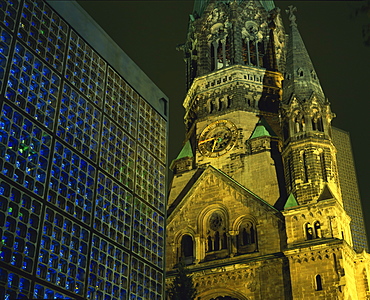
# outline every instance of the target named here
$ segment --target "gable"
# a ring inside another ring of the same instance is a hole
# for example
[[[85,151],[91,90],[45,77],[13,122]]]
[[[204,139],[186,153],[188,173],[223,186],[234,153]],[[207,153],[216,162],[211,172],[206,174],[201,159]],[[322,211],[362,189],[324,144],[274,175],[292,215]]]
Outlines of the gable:
[[[192,215],[196,211],[200,211],[207,207],[212,205],[225,206],[230,211],[231,208],[242,207],[246,207],[245,211],[249,211],[254,212],[255,215],[268,214],[281,216],[279,211],[249,190],[238,183],[221,171],[209,165],[205,170],[199,169],[188,183],[168,210],[168,224],[179,214],[183,216],[188,215],[190,211]]]

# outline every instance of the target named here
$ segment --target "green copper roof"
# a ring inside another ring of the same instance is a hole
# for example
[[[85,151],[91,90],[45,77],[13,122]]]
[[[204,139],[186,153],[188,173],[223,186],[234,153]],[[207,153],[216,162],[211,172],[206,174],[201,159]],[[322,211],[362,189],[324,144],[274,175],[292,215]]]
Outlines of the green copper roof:
[[[257,124],[250,138],[248,139],[251,139],[264,136],[277,136],[270,126],[262,116],[261,118]]]
[[[298,204],[293,194],[291,193],[288,198],[285,205],[284,204],[284,209],[286,209],[296,206],[298,206]]]
[[[212,0],[194,0],[194,7],[193,11],[197,13],[200,17],[202,15],[206,7]],[[275,6],[274,1],[270,0],[258,0],[261,4],[266,10],[267,11],[269,11],[275,8]],[[236,1],[234,0],[213,0],[214,1],[220,1],[226,3],[233,1]],[[245,0],[235,0],[238,2],[243,2],[247,0]]]
[[[193,153],[189,139],[184,145],[180,152],[176,158],[177,159],[172,160],[172,161],[169,168],[172,170],[173,170],[177,161],[178,160],[184,158],[191,158],[194,156]]]
[[[189,139],[184,145],[176,159],[178,159],[188,157],[193,157],[193,153]]]

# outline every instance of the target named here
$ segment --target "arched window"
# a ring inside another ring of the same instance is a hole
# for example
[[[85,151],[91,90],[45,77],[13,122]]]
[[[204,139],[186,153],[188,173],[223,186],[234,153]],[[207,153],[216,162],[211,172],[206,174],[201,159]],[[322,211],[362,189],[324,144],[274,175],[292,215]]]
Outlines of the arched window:
[[[228,238],[226,230],[226,226],[224,218],[221,213],[217,212],[213,212],[209,217],[208,222],[207,238],[206,245],[206,253],[218,251],[225,249],[227,249],[228,245]],[[210,254],[209,258],[212,257],[213,254]]]
[[[232,63],[232,56],[233,58],[231,51],[232,51],[231,46],[230,39],[228,35],[226,38],[225,50],[224,54],[225,60],[225,67],[231,65]]]
[[[212,238],[213,237],[209,236],[207,238],[207,251],[205,252],[209,252],[213,251],[214,247],[213,249],[213,243]]]
[[[257,62],[258,62],[257,58],[258,54],[256,50],[256,42],[254,41],[249,41],[249,49],[250,65],[257,66]]]
[[[243,39],[242,48],[242,57],[245,65],[249,65],[251,64],[250,59],[249,42],[244,40]]]
[[[312,118],[312,128],[314,131],[318,131],[323,132],[324,130],[323,126],[322,117],[320,116],[314,116],[316,117]]]
[[[210,51],[211,55],[211,71],[217,70],[216,69],[216,64],[217,66],[216,61],[216,49],[215,42],[211,43]]]
[[[322,117],[319,117],[317,121],[317,123],[318,131],[323,132],[324,132]]]
[[[212,113],[215,109],[215,104],[213,100],[210,100],[209,103],[209,113]]]
[[[226,232],[224,232],[222,238],[221,243],[222,249],[227,249],[227,236]]]
[[[229,108],[231,107],[231,97],[229,96],[227,96],[226,101],[226,107]]]
[[[298,115],[294,118],[295,132],[295,133],[304,132],[305,130],[305,120],[303,116],[302,115]]]
[[[243,221],[239,228],[239,233],[237,237],[238,248],[238,252],[240,253],[244,253],[253,252],[257,250],[257,242],[255,225],[250,221]]]
[[[315,118],[313,118],[312,121],[312,128],[314,131],[317,130],[317,126]]]
[[[215,232],[214,241],[214,251],[216,251],[220,250],[220,236],[218,231]]]
[[[305,226],[305,231],[306,239],[308,240],[312,240],[314,237],[314,233],[312,227],[310,223],[307,223]]]
[[[250,235],[247,231],[246,228],[243,228],[241,235],[242,234],[241,242],[240,240],[241,245],[244,245],[242,246],[250,244]]]
[[[250,243],[253,244],[255,243],[255,230],[253,224],[251,224],[250,231]]]
[[[322,237],[321,233],[321,229],[320,222],[316,221],[314,224],[314,232],[315,238],[320,238]]]
[[[191,236],[186,234],[182,237],[181,244],[181,256],[185,258],[188,257],[193,257],[193,240]]]
[[[309,240],[320,238],[322,237],[321,226],[320,222],[318,221],[317,221],[313,223],[313,227],[310,223],[307,223],[305,226],[305,231],[306,239]]]
[[[223,40],[216,40],[212,42],[210,46],[211,58],[211,71],[217,70],[227,66],[231,64],[231,47],[230,42],[228,36]]]
[[[295,133],[301,132],[300,131],[300,121],[298,117],[298,116],[294,118],[294,125]]]
[[[218,111],[222,111],[224,108],[224,99],[219,99],[218,104]]]
[[[224,44],[220,41],[218,42],[217,51],[217,69],[221,69],[222,68],[224,64],[223,65],[224,55]]]
[[[315,287],[316,291],[320,291],[323,290],[322,281],[321,275],[316,275],[315,278]]]

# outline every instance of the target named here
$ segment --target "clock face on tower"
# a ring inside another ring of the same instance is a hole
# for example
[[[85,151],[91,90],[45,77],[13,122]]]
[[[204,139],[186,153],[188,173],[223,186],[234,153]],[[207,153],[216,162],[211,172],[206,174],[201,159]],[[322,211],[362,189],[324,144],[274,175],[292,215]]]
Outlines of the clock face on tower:
[[[237,128],[233,123],[227,120],[219,120],[213,123],[212,123],[205,128],[200,135],[198,143],[198,148],[201,154],[208,157],[215,158],[223,155],[233,148],[236,142],[238,133]]]

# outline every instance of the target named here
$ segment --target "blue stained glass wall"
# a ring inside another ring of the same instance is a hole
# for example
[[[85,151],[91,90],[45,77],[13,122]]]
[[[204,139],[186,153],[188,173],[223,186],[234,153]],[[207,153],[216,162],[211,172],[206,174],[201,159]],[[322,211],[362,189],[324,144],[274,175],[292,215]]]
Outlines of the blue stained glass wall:
[[[18,0],[0,0],[0,253],[0,299],[95,299],[99,300],[128,299],[163,299],[164,214],[165,202],[167,124],[165,119],[139,94],[72,28],[44,1]]]

